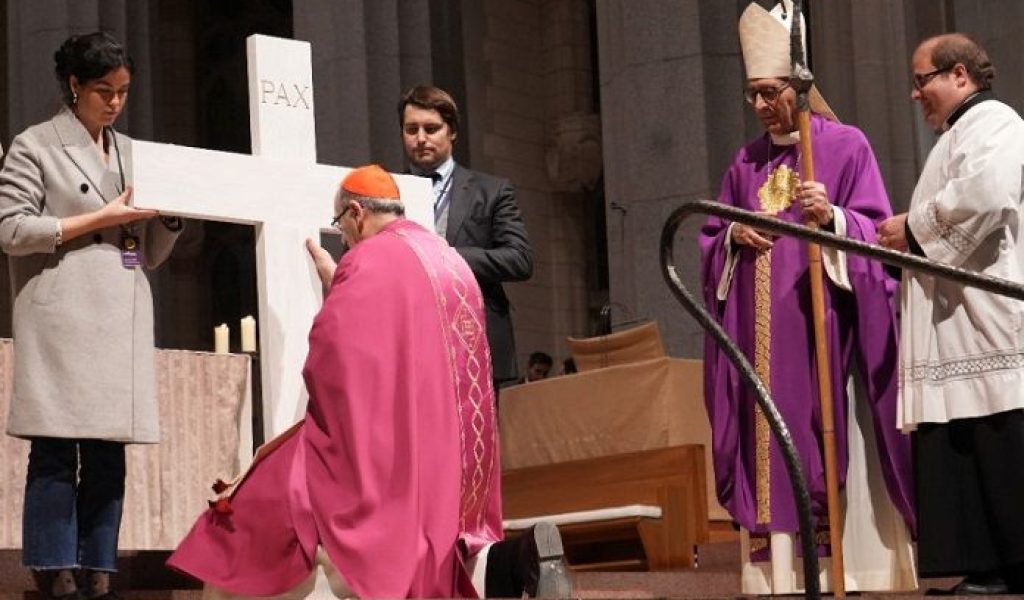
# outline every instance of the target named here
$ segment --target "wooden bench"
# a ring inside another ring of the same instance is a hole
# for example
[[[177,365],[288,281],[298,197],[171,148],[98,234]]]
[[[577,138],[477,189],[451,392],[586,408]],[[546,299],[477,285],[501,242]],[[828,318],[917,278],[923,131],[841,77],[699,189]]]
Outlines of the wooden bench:
[[[703,445],[693,444],[505,471],[502,478],[504,511],[507,535],[514,536],[536,519],[554,520],[559,526],[569,563],[575,570],[667,570],[695,567],[695,546],[708,541],[709,532]]]

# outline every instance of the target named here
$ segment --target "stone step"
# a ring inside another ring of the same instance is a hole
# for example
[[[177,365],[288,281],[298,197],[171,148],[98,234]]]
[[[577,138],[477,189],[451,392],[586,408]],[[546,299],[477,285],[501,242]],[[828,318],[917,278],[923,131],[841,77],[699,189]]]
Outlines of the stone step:
[[[698,571],[655,573],[619,572],[612,573],[598,572],[576,574],[577,598],[734,598],[739,592],[739,579],[737,574],[721,572],[704,573]],[[188,590],[143,590],[121,586],[117,590],[125,600],[200,600],[202,592],[196,589]],[[0,592],[0,600],[43,600],[43,596],[35,591],[20,590]]]
[[[144,591],[158,591],[165,594],[167,590],[197,590],[201,587],[189,578],[167,568],[164,564],[170,553],[165,551],[147,551],[143,552],[123,551],[119,553],[119,572],[112,578],[117,590]],[[24,592],[34,590],[35,586],[30,573],[21,564],[20,550],[0,550],[0,594]]]
[[[721,597],[735,596],[739,591],[737,548],[735,544],[711,544],[700,548],[701,567],[694,570],[656,573],[634,572],[590,572],[577,574],[578,597],[582,598]],[[189,579],[164,567],[168,552],[122,552],[119,561],[120,570],[113,581],[125,600],[198,600],[201,595],[197,585]],[[20,552],[12,550],[0,551],[0,599],[36,600],[43,598],[36,592],[30,574],[20,565]]]
[[[576,594],[580,598],[733,598],[740,594],[740,580],[738,572],[716,571],[705,571],[699,568],[687,571],[655,572],[599,572],[579,573],[576,577]]]
[[[740,594],[739,561],[739,547],[736,542],[701,545],[699,549],[700,566],[696,569],[665,572],[584,572],[576,574],[577,597],[583,599],[622,598],[735,598]],[[115,579],[116,588],[125,600],[200,600],[202,595],[198,585],[188,578],[166,568],[164,564],[169,552],[122,552],[119,559],[120,570]],[[42,600],[42,596],[35,591],[31,576],[20,564],[20,550],[0,550],[0,600]],[[901,594],[860,594],[858,600],[874,599],[919,598],[930,587],[947,588],[956,583],[955,579],[927,579],[921,581],[921,592]]]

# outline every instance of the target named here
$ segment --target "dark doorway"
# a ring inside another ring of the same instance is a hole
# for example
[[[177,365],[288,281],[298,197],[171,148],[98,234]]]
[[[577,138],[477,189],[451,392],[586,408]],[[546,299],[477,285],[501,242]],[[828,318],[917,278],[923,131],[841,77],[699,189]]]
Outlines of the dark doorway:
[[[157,305],[157,346],[167,348],[209,350],[213,348],[213,327],[225,322],[231,330],[231,351],[240,350],[239,320],[248,314],[258,318],[257,279],[255,253],[255,230],[251,226],[209,221],[189,221],[187,233],[179,243],[167,266],[154,277],[154,294]],[[251,151],[247,81],[246,38],[254,33],[289,38],[293,35],[292,2],[288,0],[190,0],[191,22],[194,29],[194,135],[189,136],[199,147],[247,154]],[[175,119],[176,115],[169,111],[166,118]]]

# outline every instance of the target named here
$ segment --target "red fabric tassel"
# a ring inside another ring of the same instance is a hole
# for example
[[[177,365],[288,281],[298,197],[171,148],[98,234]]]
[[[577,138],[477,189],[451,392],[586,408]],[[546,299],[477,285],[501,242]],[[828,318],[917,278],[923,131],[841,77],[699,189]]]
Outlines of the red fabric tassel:
[[[229,497],[218,498],[216,501],[209,501],[210,507],[216,512],[222,514],[233,514],[233,510]]]

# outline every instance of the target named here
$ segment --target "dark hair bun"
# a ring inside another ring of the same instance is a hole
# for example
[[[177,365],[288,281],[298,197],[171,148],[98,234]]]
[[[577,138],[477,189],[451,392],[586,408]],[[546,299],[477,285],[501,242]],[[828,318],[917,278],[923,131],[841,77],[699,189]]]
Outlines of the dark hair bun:
[[[67,39],[54,54],[55,72],[66,104],[73,104],[73,97],[69,80],[72,75],[82,84],[101,78],[111,71],[120,67],[126,68],[129,72],[133,72],[133,62],[122,45],[109,33],[100,31],[92,33],[72,36]]]

